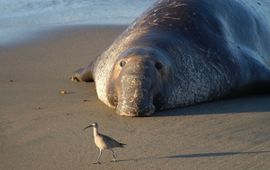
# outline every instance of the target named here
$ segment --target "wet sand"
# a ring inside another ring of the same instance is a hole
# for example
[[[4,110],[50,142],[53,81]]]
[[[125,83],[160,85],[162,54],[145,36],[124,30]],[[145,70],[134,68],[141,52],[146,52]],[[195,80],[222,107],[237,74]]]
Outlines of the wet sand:
[[[70,76],[73,71],[87,64],[107,47],[124,30],[125,26],[72,26],[49,31],[29,42],[8,47],[0,47],[0,169],[18,169],[22,170],[37,169],[117,169],[198,169],[212,170],[219,169],[255,169],[266,170],[270,169],[270,95],[247,96],[239,98],[207,103],[191,107],[166,111],[158,113],[154,117],[134,118],[120,117],[98,100],[96,95],[94,83],[75,83],[70,81]],[[92,165],[98,155],[98,150],[94,144],[92,130],[81,130],[94,120],[100,124],[100,131],[128,145],[123,149],[115,149],[119,161],[115,163],[110,162],[112,157],[110,151],[105,151],[101,158],[102,165]],[[65,90],[68,94],[61,94],[60,90]]]

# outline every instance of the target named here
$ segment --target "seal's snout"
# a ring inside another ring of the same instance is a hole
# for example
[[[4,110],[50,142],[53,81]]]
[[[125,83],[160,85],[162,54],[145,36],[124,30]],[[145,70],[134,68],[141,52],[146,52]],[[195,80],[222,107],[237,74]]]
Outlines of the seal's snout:
[[[150,116],[155,111],[155,107],[153,104],[153,95],[151,87],[152,87],[152,83],[151,79],[142,76],[138,77],[139,75],[128,74],[124,76],[123,75],[121,82],[121,91],[116,109],[117,113],[124,116]]]
[[[134,57],[127,60],[122,60],[118,63],[122,69],[118,79],[120,87],[117,94],[118,102],[116,107],[116,111],[119,115],[126,116],[134,117],[139,116],[148,116],[152,115],[155,111],[154,101],[153,101],[156,91],[153,87],[157,87],[158,81],[154,81],[157,74],[157,69],[156,67],[160,68],[160,65],[156,66],[154,62],[149,59],[144,59],[140,57]]]

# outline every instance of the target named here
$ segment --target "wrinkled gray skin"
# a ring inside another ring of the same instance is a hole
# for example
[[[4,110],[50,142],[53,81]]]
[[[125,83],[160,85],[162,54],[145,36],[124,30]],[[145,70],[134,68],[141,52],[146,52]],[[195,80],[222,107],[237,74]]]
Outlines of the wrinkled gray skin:
[[[270,1],[238,0],[163,0],[156,3],[144,13],[118,37],[110,47],[88,66],[77,71],[73,76],[74,80],[83,81],[95,81],[97,93],[100,100],[110,107],[115,108],[118,115],[133,116],[149,116],[157,110],[169,109],[224,98],[229,96],[248,92],[257,89],[269,89],[270,77],[270,22],[269,15]]]

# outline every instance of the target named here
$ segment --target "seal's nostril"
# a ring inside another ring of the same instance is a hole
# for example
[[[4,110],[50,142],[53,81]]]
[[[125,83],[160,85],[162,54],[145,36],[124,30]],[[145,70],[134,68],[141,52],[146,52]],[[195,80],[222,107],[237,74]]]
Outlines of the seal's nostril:
[[[161,70],[163,67],[163,66],[160,62],[156,62],[158,63],[155,63],[155,66],[157,70]]]
[[[126,61],[122,60],[120,63],[120,67],[124,67],[126,63]]]

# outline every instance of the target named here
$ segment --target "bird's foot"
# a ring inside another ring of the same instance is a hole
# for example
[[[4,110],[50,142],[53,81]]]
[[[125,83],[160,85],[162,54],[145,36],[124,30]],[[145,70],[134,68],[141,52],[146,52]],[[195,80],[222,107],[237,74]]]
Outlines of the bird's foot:
[[[92,164],[101,164],[101,162],[97,161]]]
[[[112,162],[117,162],[117,158],[116,160],[115,158],[110,161]]]

